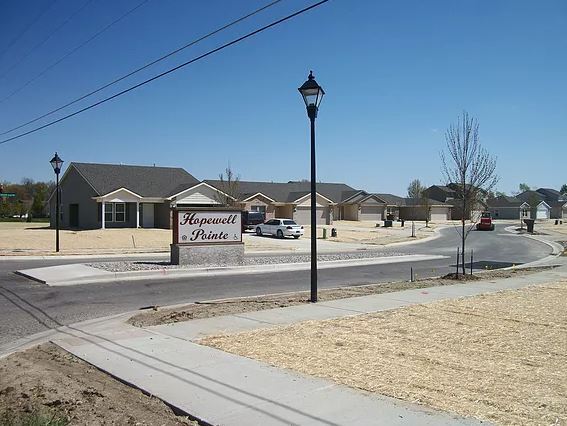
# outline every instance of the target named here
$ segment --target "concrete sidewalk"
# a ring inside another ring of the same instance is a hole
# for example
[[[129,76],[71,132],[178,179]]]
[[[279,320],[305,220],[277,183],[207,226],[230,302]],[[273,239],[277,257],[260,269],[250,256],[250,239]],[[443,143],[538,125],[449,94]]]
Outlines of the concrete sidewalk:
[[[151,270],[141,270],[125,272],[111,272],[81,264],[71,264],[29,269],[16,271],[17,274],[41,283],[51,286],[62,286],[119,281],[145,280],[153,278],[161,280],[202,276],[212,276],[259,273],[278,271],[292,271],[307,270],[311,267],[309,262],[298,262],[296,263],[277,263],[261,265],[214,267],[167,268]],[[415,262],[447,258],[449,256],[435,255],[416,255],[380,256],[346,260],[319,261],[318,265],[319,269],[368,265]]]
[[[197,320],[142,329],[129,326],[116,319],[109,323],[98,322],[76,327],[63,327],[53,341],[68,351],[112,375],[161,399],[183,411],[210,424],[229,425],[261,424],[266,425],[298,424],[305,425],[396,425],[400,424],[423,425],[458,425],[483,423],[474,419],[465,419],[377,395],[356,390],[324,380],[272,367],[263,363],[199,345],[194,341],[204,336],[227,332],[235,332],[295,323],[299,321],[334,318],[398,308],[403,306],[520,288],[530,285],[567,278],[567,258],[557,258],[558,268],[535,274],[496,281],[483,281],[368,296]]]

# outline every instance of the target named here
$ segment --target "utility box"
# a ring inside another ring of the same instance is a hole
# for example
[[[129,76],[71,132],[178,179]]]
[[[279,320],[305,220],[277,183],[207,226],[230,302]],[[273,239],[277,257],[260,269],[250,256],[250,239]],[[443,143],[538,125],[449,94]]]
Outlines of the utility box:
[[[526,224],[527,228],[527,232],[532,233],[534,232],[534,224],[535,220],[533,219],[524,219],[524,223]]]
[[[393,221],[391,220],[384,220],[384,227],[392,227],[393,225]]]

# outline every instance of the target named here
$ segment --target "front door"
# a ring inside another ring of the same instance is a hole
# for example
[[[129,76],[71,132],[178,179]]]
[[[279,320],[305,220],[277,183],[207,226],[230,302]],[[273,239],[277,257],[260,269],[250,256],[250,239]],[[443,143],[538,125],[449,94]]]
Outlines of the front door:
[[[142,221],[143,219],[142,226],[144,228],[153,228],[155,227],[154,218],[154,204],[152,203],[143,203],[142,206],[142,214],[143,216]]]
[[[77,204],[70,204],[69,207],[69,221],[70,227],[74,228],[78,228],[79,226],[79,205]]]

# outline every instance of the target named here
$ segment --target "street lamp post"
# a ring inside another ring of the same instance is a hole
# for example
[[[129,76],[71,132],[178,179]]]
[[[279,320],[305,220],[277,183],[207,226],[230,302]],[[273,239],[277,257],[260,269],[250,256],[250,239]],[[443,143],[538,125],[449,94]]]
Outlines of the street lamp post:
[[[60,195],[59,180],[59,176],[63,162],[56,152],[54,156],[50,161],[50,165],[51,164],[56,175],[56,252],[59,252],[59,238],[60,216]]]
[[[311,128],[311,297],[310,299],[312,303],[317,302],[317,243],[316,214],[316,174],[315,139],[315,121],[320,103],[325,93],[322,87],[318,85],[311,70],[307,81],[298,89],[302,96],[306,106],[308,116],[310,120]]]

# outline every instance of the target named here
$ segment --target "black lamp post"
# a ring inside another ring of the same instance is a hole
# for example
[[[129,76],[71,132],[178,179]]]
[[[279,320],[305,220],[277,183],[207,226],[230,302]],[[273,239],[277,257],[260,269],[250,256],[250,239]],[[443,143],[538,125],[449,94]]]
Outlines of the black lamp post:
[[[315,121],[320,103],[325,93],[323,89],[317,84],[311,70],[307,81],[298,89],[304,100],[307,109],[307,113],[311,124],[311,300],[312,303],[317,302],[317,248],[316,209],[316,177],[315,142]]]
[[[51,164],[56,175],[56,252],[59,252],[59,236],[60,214],[60,195],[59,180],[59,176],[63,162],[56,152],[54,156],[50,161],[50,165]]]

